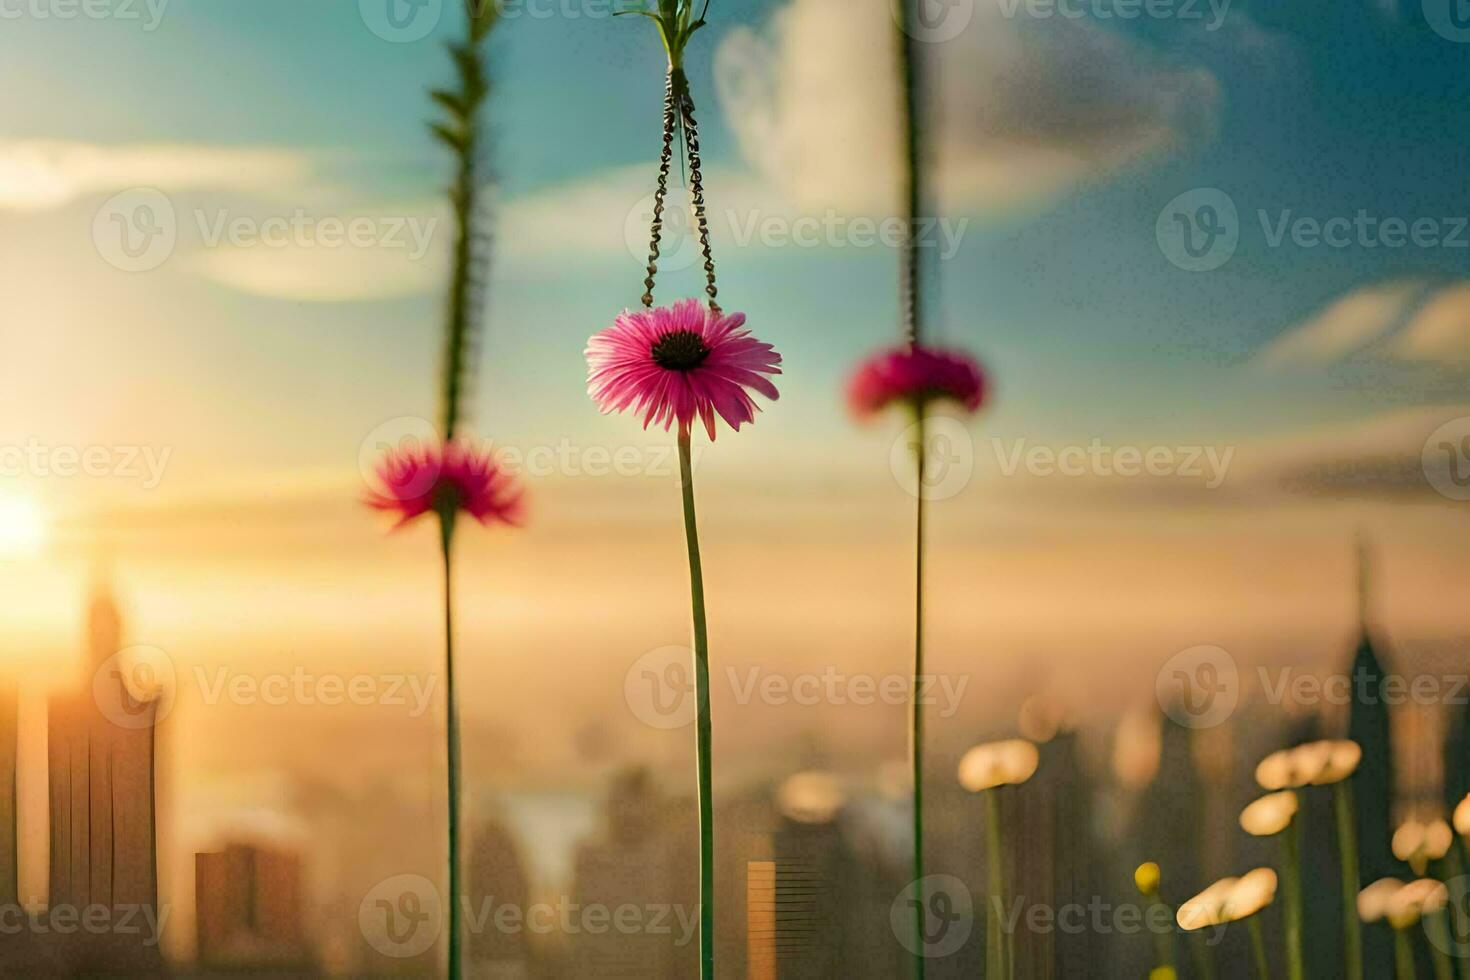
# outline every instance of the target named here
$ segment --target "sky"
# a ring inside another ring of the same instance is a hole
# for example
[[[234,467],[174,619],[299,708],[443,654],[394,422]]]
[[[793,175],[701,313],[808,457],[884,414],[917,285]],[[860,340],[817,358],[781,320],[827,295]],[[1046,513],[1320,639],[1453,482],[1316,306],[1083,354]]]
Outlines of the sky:
[[[1382,558],[1378,608],[1414,658],[1461,650],[1470,429],[1470,39],[1435,1],[1297,0],[1293,3],[955,0],[924,27],[926,159],[938,225],[927,253],[932,341],[971,350],[987,365],[992,401],[978,422],[941,427],[959,474],[932,506],[934,658],[957,676],[985,667],[987,680],[935,737],[960,743],[992,727],[1015,690],[1095,680],[1088,709],[1107,715],[1148,696],[1154,669],[1179,649],[1216,642],[1251,660],[1334,664],[1354,631],[1352,532],[1366,525]],[[40,550],[0,560],[5,657],[57,684],[78,651],[79,611],[99,575],[118,592],[134,638],[166,649],[179,668],[436,670],[433,536],[421,528],[390,536],[359,507],[365,459],[433,416],[447,232],[440,199],[448,163],[426,136],[427,87],[449,80],[443,43],[459,31],[452,0],[102,1],[72,19],[63,0],[0,0],[0,145],[1,501],[28,500],[48,525]],[[525,460],[533,517],[525,532],[479,534],[465,545],[468,725],[487,739],[469,761],[481,780],[589,787],[622,757],[685,758],[686,740],[630,720],[623,677],[642,653],[685,641],[682,556],[666,435],[598,415],[585,394],[584,341],[639,297],[664,73],[653,29],[597,0],[527,0],[509,5],[490,43],[493,89],[488,111],[496,245],[472,428]],[[896,197],[892,23],[884,0],[715,0],[690,53],[723,301],[785,355],[780,397],[750,429],[701,448],[700,483],[715,634],[733,664],[901,672],[907,656],[911,497],[902,489],[902,425],[854,426],[842,405],[842,379],[860,357],[897,337],[897,260],[878,239]],[[265,706],[212,708],[197,689],[180,693],[180,770],[241,778],[372,772],[367,743],[431,764],[433,718],[303,709],[285,726]],[[724,700],[734,731],[723,772],[761,764],[760,739],[819,728],[824,714]],[[855,765],[903,753],[898,710],[844,715]],[[672,239],[659,298],[700,289],[688,237]],[[100,449],[101,475],[60,475],[59,449]],[[1161,451],[1161,473],[1122,476],[1123,452]],[[328,245],[330,221],[368,228],[360,245]],[[630,450],[631,471],[612,473],[597,451]],[[120,233],[167,228],[130,254]]]

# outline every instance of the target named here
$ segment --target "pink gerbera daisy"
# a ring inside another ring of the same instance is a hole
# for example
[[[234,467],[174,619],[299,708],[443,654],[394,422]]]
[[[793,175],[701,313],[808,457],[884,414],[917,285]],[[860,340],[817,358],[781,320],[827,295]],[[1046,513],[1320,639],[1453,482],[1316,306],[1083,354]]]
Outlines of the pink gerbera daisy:
[[[847,394],[851,410],[860,417],[870,417],[897,402],[919,407],[938,401],[952,402],[968,412],[976,412],[982,405],[986,395],[986,380],[978,361],[963,352],[919,346],[905,346],[880,350],[861,364],[850,379]]]
[[[523,517],[523,492],[514,479],[496,460],[489,448],[478,448],[467,441],[457,440],[441,447],[436,445],[416,445],[391,449],[380,462],[376,474],[379,487],[369,491],[365,502],[374,509],[397,514],[399,519],[395,527],[400,527],[425,514],[442,510],[463,511],[485,525],[499,523],[518,525]]]
[[[716,437],[715,413],[737,431],[743,423],[753,422],[758,407],[749,393],[752,389],[775,401],[779,393],[767,376],[780,374],[781,358],[770,345],[756,340],[743,328],[744,313],[721,314],[690,298],[668,307],[627,311],[617,317],[615,325],[592,336],[585,351],[589,367],[588,392],[604,413],[632,409],[643,416],[644,427],[661,423],[667,431],[676,420],[683,431],[699,416],[712,440]]]

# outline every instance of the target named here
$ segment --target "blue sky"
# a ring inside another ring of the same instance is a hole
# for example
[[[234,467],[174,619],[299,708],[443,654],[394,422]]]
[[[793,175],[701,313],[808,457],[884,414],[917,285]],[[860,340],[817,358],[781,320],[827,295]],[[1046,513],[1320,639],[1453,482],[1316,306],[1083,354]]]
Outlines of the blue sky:
[[[1262,438],[1323,426],[1348,426],[1392,409],[1461,401],[1470,322],[1433,358],[1317,356],[1274,372],[1253,363],[1270,344],[1370,283],[1459,280],[1470,248],[1271,245],[1260,216],[1448,218],[1470,214],[1463,148],[1470,133],[1470,46],[1437,35],[1417,5],[1358,0],[1281,5],[1233,2],[1218,30],[1184,16],[1119,20],[1111,2],[1072,3],[1073,18],[1042,4],[982,0],[960,36],[922,47],[936,78],[931,116],[945,217],[968,222],[957,254],[934,265],[940,287],[933,336],[980,351],[996,377],[995,429],[1052,438]],[[47,141],[98,148],[201,148],[224,154],[226,176],[192,182],[138,164],[120,187],[96,178],[55,206],[0,212],[40,257],[24,288],[68,280],[129,324],[127,342],[100,340],[95,364],[71,365],[137,409],[137,428],[159,427],[184,444],[235,417],[223,411],[190,433],[145,404],[206,389],[252,407],[253,431],[239,432],[234,451],[258,466],[328,465],[387,412],[431,412],[439,296],[432,273],[393,294],[305,301],[192,276],[184,253],[150,274],[126,276],[97,263],[80,231],[111,191],[158,185],[183,209],[210,205],[262,212],[433,212],[445,162],[424,135],[424,86],[448,78],[441,42],[458,31],[457,8],[448,3],[429,37],[392,44],[369,30],[373,0],[174,3],[151,32],[140,21],[13,18],[0,83],[31,96],[6,105],[0,138],[12,146]],[[636,296],[641,265],[604,218],[623,211],[555,209],[580,194],[618,203],[650,187],[662,78],[657,37],[643,21],[608,18],[598,0],[533,0],[503,22],[493,41],[492,161],[502,200],[492,322],[478,410],[484,431],[604,433],[581,394],[581,341]],[[713,207],[739,215],[890,214],[882,189],[887,37],[881,2],[843,6],[832,0],[717,0],[691,57]],[[852,360],[894,334],[894,258],[883,248],[741,246],[716,222],[725,297],[788,355],[786,398],[764,427],[778,444],[849,438],[837,391]],[[1171,264],[1154,231],[1166,202],[1202,187],[1222,190],[1238,209],[1239,247],[1220,269],[1190,273]],[[292,178],[231,181],[228,154],[264,150],[295,161]],[[92,331],[82,299],[72,317],[57,315],[57,359]],[[732,100],[718,76],[764,74],[775,96]],[[820,195],[828,175],[845,195],[834,210]],[[670,289],[698,288],[688,272],[670,276]],[[764,113],[771,130],[752,138],[748,122]],[[777,143],[785,155],[775,167],[762,154]],[[138,360],[124,377],[111,368],[129,355]],[[303,420],[298,399],[321,403]]]

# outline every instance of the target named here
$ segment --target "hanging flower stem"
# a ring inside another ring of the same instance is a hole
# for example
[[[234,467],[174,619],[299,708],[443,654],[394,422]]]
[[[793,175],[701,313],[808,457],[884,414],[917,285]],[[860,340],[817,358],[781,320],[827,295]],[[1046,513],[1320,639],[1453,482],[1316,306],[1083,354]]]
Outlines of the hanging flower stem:
[[[700,974],[702,980],[712,980],[714,973],[714,849],[712,794],[712,740],[707,627],[703,579],[692,478],[691,435],[688,425],[680,427],[678,438],[684,523],[690,576],[697,710],[696,725],[697,780],[700,850]]]
[[[1302,954],[1302,935],[1303,903],[1301,876],[1302,818],[1299,814],[1281,835],[1283,846],[1283,882],[1286,902],[1285,911],[1285,934],[1289,979],[1294,980],[1304,980],[1304,966]]]
[[[1251,916],[1248,920],[1248,928],[1250,935],[1257,976],[1261,980],[1269,980],[1270,975],[1266,947],[1259,918],[1259,916]]]
[[[1363,962],[1361,928],[1356,907],[1356,898],[1361,886],[1354,813],[1350,779],[1344,779],[1333,786],[1342,878],[1342,909],[1345,949],[1345,980],[1363,980]]]

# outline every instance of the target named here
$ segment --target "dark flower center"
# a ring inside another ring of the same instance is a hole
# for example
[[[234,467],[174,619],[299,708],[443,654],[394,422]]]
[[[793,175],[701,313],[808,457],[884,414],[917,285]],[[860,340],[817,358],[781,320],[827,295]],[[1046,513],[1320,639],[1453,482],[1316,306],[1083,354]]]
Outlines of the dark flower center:
[[[699,366],[710,354],[710,349],[698,333],[687,330],[679,330],[664,334],[652,346],[651,355],[657,365],[668,370],[687,371]]]

